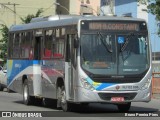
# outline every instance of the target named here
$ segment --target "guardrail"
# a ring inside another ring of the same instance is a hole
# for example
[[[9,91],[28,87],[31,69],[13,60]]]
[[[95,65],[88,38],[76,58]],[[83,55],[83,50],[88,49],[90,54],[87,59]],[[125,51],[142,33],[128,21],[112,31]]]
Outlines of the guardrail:
[[[152,97],[153,99],[155,94],[160,94],[160,72],[155,72],[157,73],[152,73]]]

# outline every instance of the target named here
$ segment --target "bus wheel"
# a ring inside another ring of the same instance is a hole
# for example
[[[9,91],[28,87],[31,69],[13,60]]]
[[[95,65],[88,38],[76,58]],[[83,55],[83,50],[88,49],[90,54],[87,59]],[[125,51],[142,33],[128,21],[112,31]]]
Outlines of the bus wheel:
[[[118,104],[117,106],[119,111],[124,112],[128,112],[131,106],[131,102],[123,104]]]
[[[33,104],[34,98],[33,96],[29,96],[29,89],[27,80],[25,80],[23,84],[23,101],[25,105],[30,105],[32,102]]]
[[[47,98],[43,98],[42,101],[42,105],[46,107],[50,107],[55,108],[57,107],[57,100]]]
[[[0,85],[0,91],[3,91],[3,88],[1,84]]]
[[[57,90],[57,99],[58,97],[57,103],[57,107],[61,107],[64,112],[70,111],[71,109],[70,103],[67,102],[66,98],[66,94],[64,86],[60,87],[58,87]]]

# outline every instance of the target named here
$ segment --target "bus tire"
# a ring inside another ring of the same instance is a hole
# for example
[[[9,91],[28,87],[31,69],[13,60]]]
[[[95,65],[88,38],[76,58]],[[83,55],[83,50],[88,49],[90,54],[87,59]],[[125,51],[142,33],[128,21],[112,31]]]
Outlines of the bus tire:
[[[119,111],[122,112],[128,112],[131,106],[131,102],[123,104],[118,104],[117,106]]]
[[[7,87],[7,92],[9,93],[13,92],[8,88]]]
[[[79,104],[82,106],[86,106],[84,107],[89,106],[89,103],[85,102],[87,103],[83,103]]]
[[[23,101],[25,105],[31,105],[34,101],[35,98],[34,97],[29,95],[29,89],[27,80],[25,80],[23,84]]]
[[[71,111],[71,103],[70,103],[66,100],[66,96],[65,87],[63,86],[59,87],[61,86],[58,86],[57,91],[57,107],[61,107],[64,112]]]
[[[4,89],[2,85],[0,83],[0,91],[4,91],[2,90]]]
[[[57,106],[57,100],[54,99],[44,98],[42,100],[42,105],[46,107],[56,108]]]

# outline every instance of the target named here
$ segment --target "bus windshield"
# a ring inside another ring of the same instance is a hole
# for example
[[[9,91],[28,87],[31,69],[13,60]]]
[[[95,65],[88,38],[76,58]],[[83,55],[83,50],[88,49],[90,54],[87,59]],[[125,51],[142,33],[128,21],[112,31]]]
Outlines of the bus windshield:
[[[81,65],[83,69],[91,74],[96,75],[113,75],[111,76],[117,75],[121,76],[126,75],[134,75],[141,74],[147,70],[149,69],[149,62],[150,64],[149,57],[149,47],[148,38],[147,34],[141,33],[136,33],[138,34],[132,33],[109,33],[101,32],[94,33],[92,32],[91,34],[87,33],[88,34],[81,34],[80,45],[81,43]]]

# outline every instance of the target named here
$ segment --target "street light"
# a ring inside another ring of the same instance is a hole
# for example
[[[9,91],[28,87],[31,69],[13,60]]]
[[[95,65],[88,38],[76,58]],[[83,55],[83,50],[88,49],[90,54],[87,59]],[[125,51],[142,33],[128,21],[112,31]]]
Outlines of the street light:
[[[61,7],[65,9],[68,13],[69,14],[70,14],[69,10],[64,6],[59,3],[58,4],[57,2],[53,4]]]

